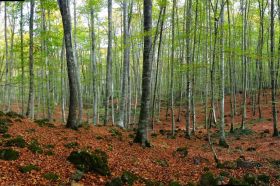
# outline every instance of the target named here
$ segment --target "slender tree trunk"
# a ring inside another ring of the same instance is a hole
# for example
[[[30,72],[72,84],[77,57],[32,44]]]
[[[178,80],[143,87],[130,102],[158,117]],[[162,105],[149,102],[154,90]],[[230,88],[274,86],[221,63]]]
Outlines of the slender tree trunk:
[[[151,75],[151,71],[152,63],[151,65],[152,52],[151,54],[152,48],[152,37],[151,33],[152,29],[152,0],[144,0],[144,34],[145,32],[144,39],[143,64],[142,84],[142,88],[141,107],[139,121],[137,133],[134,141],[143,145],[141,146],[148,146],[149,142],[148,141],[148,129],[149,117],[150,97]]]
[[[29,85],[29,92],[28,105],[27,109],[26,116],[32,119],[34,119],[34,64],[33,47],[33,32],[34,6],[34,0],[31,0],[30,3],[30,14],[29,31],[30,38],[29,47]]]
[[[108,43],[107,56],[106,75],[106,93],[105,108],[105,112],[104,125],[106,125],[108,121],[109,113],[109,107],[111,98],[113,101],[112,92],[112,0],[108,0]]]
[[[78,99],[77,79],[77,74],[76,67],[74,59],[74,54],[72,42],[71,25],[71,19],[69,5],[68,0],[58,0],[58,2],[62,18],[64,34],[65,43],[66,51],[67,69],[68,73],[69,85],[70,96],[69,111],[66,127],[70,128],[75,129],[78,127],[77,119]]]

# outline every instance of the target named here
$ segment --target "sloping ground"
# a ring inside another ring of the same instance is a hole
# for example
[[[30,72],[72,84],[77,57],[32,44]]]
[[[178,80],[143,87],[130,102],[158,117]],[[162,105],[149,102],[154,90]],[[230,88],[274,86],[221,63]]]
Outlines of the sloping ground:
[[[72,151],[82,149],[88,149],[92,151],[96,149],[100,149],[106,152],[109,157],[109,165],[111,172],[111,176],[101,176],[95,173],[86,173],[79,183],[85,185],[102,185],[116,177],[120,176],[125,171],[129,171],[146,180],[155,180],[163,183],[167,185],[172,181],[176,181],[182,184],[192,183],[198,183],[201,175],[210,170],[217,176],[224,175],[220,177],[220,184],[228,182],[230,177],[240,178],[249,172],[257,175],[264,174],[269,176],[270,185],[280,185],[280,163],[274,160],[280,160],[280,139],[270,137],[269,131],[271,131],[271,122],[265,120],[252,122],[248,126],[254,130],[244,134],[240,133],[230,134],[227,138],[230,148],[226,149],[215,146],[217,152],[219,157],[223,163],[228,161],[223,168],[216,168],[213,157],[207,142],[206,133],[205,129],[199,129],[196,136],[189,140],[184,138],[184,131],[179,130],[175,139],[173,139],[166,130],[157,130],[151,137],[152,148],[143,148],[136,144],[132,143],[134,131],[129,132],[114,128],[108,127],[87,127],[81,128],[77,131],[70,130],[57,123],[53,125],[41,121],[36,123],[25,119],[2,116],[1,119],[7,118],[10,123],[6,134],[1,134],[0,138],[1,144],[0,149],[4,149],[11,148],[19,152],[19,159],[11,161],[0,160],[0,185],[66,185],[72,182],[71,178],[77,169],[66,159]],[[7,141],[20,135],[27,143],[23,148],[12,146],[7,148]],[[20,168],[30,164],[35,165],[38,169],[25,173],[20,172]],[[236,166],[236,159],[240,158],[248,163],[254,162],[250,166],[241,168]],[[212,135],[214,144],[217,144],[218,140],[216,131],[213,128]],[[40,149],[36,153],[32,152],[30,145],[35,143]],[[159,124],[157,128],[165,128],[164,125]],[[142,182],[138,181],[137,185],[146,185]]]

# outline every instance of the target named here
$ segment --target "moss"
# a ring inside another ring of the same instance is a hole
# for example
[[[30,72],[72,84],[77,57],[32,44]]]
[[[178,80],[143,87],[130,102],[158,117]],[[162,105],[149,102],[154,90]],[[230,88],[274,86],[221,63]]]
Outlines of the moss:
[[[11,138],[11,135],[7,133],[6,133],[1,136],[4,138]]]
[[[43,151],[40,145],[37,140],[32,140],[30,144],[29,143],[28,148],[31,152],[35,153],[39,153],[39,154],[43,153]]]
[[[47,144],[43,146],[48,149],[52,149],[56,146],[52,144]]]
[[[27,173],[33,171],[31,170],[39,171],[40,169],[40,168],[32,164],[30,164],[25,166],[19,167],[19,171],[23,173]]]
[[[39,120],[35,120],[35,124],[36,122],[40,127],[44,127],[55,128],[54,124],[50,123],[49,119],[37,119]]]
[[[80,181],[84,176],[84,172],[80,171],[81,170],[76,170],[75,172],[71,177],[72,180],[76,181]]]
[[[71,152],[71,153],[67,159],[69,161],[77,167],[77,169],[78,169],[85,172],[90,172],[90,171],[99,173],[100,174],[105,176],[106,175],[110,175],[110,172],[108,164],[108,157],[106,153],[98,149],[93,152],[92,153],[87,151],[75,151]]]
[[[186,157],[188,154],[188,148],[186,147],[180,147],[176,149],[176,153],[177,153],[182,157]]]
[[[44,173],[43,177],[48,180],[52,181],[56,181],[60,178],[59,177],[56,173],[50,172],[49,172],[45,174]]]
[[[66,146],[64,147],[71,149],[69,148],[74,148],[79,146],[80,145],[76,142],[71,142],[63,145]]]
[[[23,119],[24,117],[22,115],[12,111],[10,111],[6,113],[6,117],[7,116],[11,118],[18,118]]]
[[[228,183],[228,185],[237,186],[249,186],[249,184],[244,181],[243,180],[232,177],[231,177]]]
[[[8,132],[8,126],[4,124],[0,123],[0,134],[6,134],[4,133]]]
[[[248,173],[243,176],[244,181],[251,185],[254,185],[255,184],[257,179],[255,175],[250,173]]]
[[[50,150],[48,150],[43,153],[48,156],[52,156],[56,154],[52,151]]]
[[[23,148],[26,146],[26,142],[25,141],[21,136],[17,136],[16,138],[8,140],[5,144],[5,146],[11,147],[9,146],[14,146],[18,147]]]
[[[121,138],[122,137],[122,133],[118,130],[114,128],[110,128],[109,131],[110,132],[112,136]]]
[[[182,185],[178,182],[176,181],[172,181],[167,185],[170,186],[180,186]]]
[[[156,162],[155,163],[161,166],[162,167],[168,167],[169,165],[167,160],[163,159],[158,159],[154,161]]]
[[[128,171],[127,171],[123,172],[123,173],[121,177],[121,180],[126,184],[130,186],[133,185],[134,182],[138,179],[137,175],[134,174]]]
[[[270,182],[270,176],[269,176],[265,174],[260,174],[262,175],[258,175],[257,178],[258,180],[264,183],[265,183],[269,184]]]
[[[19,152],[16,151],[12,149],[1,149],[0,152],[0,159],[9,161],[18,159],[19,157]]]
[[[209,172],[204,173],[201,177],[199,182],[201,186],[213,186],[217,185],[217,181],[214,176],[212,172],[209,171]]]
[[[125,184],[121,181],[123,180],[119,177],[117,177],[113,179],[105,184],[105,186],[122,186]]]

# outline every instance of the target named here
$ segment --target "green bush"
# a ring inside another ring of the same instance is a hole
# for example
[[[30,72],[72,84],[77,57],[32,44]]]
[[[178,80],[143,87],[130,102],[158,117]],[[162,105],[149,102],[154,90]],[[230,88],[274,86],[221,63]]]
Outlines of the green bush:
[[[74,148],[79,146],[80,145],[76,142],[71,142],[63,145],[66,146],[64,147],[71,149],[69,148]]]
[[[29,143],[28,148],[31,152],[35,153],[39,153],[40,155],[43,151],[40,145],[37,140],[32,140],[30,144]]]
[[[0,159],[9,161],[13,160],[17,160],[19,157],[19,153],[16,151],[12,149],[1,149],[0,152]]]
[[[50,172],[49,172],[45,174],[44,173],[43,177],[48,180],[52,181],[56,181],[60,178],[59,177],[56,173]]]
[[[106,153],[98,149],[93,152],[83,151],[75,151],[71,152],[71,153],[67,159],[69,161],[77,167],[77,169],[82,170],[80,171],[88,172],[93,171],[105,176],[106,175],[110,175],[110,172],[108,164],[108,157]]]
[[[33,171],[31,170],[39,171],[40,169],[40,168],[32,164],[30,164],[25,166],[19,167],[19,171],[23,173],[27,173]]]
[[[5,146],[10,147],[10,146],[14,146],[18,147],[23,148],[26,146],[26,142],[25,141],[21,136],[17,136],[16,138],[8,140],[5,144]]]

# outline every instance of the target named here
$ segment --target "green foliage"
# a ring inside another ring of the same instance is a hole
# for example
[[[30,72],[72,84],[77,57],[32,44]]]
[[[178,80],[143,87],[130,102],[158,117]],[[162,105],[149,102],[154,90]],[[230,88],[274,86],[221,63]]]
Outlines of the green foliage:
[[[23,173],[27,173],[33,171],[31,170],[39,171],[40,169],[38,166],[31,164],[28,165],[19,167],[19,171]]]
[[[170,186],[180,186],[182,185],[178,182],[176,181],[172,181],[167,185]]]
[[[6,117],[7,116],[11,118],[18,118],[22,119],[25,118],[21,115],[15,112],[11,111],[10,111],[6,113]]]
[[[71,142],[63,145],[65,146],[65,147],[70,149],[71,148],[79,147],[79,144],[76,142]]]
[[[1,136],[4,138],[11,138],[11,135],[7,133],[6,133]]]
[[[245,174],[243,178],[245,182],[246,182],[251,185],[257,184],[256,183],[256,181],[257,179],[255,175],[250,173],[246,173],[248,174]]]
[[[30,144],[29,143],[28,148],[31,152],[40,154],[44,152],[43,151],[40,145],[37,140],[32,140]]]
[[[45,174],[44,173],[43,177],[48,180],[52,181],[56,181],[60,178],[59,177],[56,173],[50,172],[49,172]]]
[[[10,149],[0,149],[0,159],[9,161],[13,160],[17,160],[19,157],[19,152],[18,152],[14,150],[9,148]]]
[[[18,147],[23,148],[26,146],[26,142],[25,141],[21,136],[17,136],[16,138],[8,140],[5,144],[5,146],[10,147],[10,146],[14,146]]]
[[[84,172],[79,170],[76,170],[75,172],[71,177],[72,180],[79,181],[84,177]]]
[[[41,127],[45,127],[54,128],[55,127],[54,124],[50,123],[51,122],[47,119],[37,119],[39,120],[35,120],[35,124],[36,123]]]
[[[67,159],[69,161],[77,167],[77,169],[78,169],[84,172],[89,172],[91,171],[96,172],[102,175],[110,175],[110,172],[108,164],[108,157],[106,153],[100,150],[96,149],[94,152],[82,151],[75,151],[71,152],[71,153]]]
[[[180,147],[176,149],[175,153],[179,154],[181,157],[186,157],[188,154],[188,149],[185,145],[185,147]]]
[[[265,174],[260,174],[262,175],[258,175],[257,178],[258,180],[264,183],[269,184],[270,182],[270,176],[269,176]]]
[[[115,128],[110,128],[109,131],[110,132],[112,136],[120,138],[122,137],[122,133],[118,130]]]
[[[217,181],[213,173],[209,171],[209,172],[204,173],[201,177],[199,182],[200,184],[200,186],[213,186],[217,185]]]

